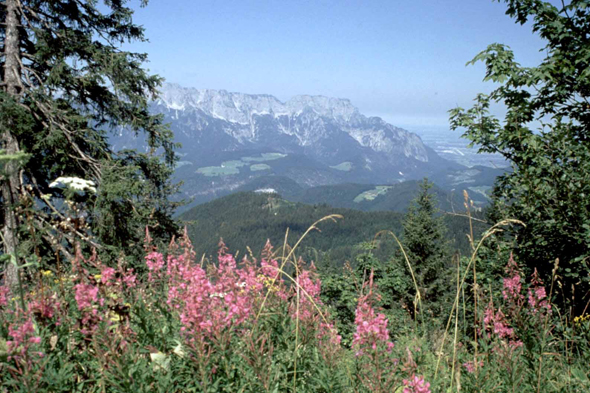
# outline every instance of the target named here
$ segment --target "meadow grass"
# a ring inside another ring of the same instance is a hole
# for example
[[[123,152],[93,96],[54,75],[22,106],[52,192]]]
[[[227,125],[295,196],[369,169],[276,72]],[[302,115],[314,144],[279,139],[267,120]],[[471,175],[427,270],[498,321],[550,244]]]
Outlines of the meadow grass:
[[[455,258],[454,289],[447,315],[438,318],[429,313],[414,273],[417,268],[409,259],[400,240],[392,232],[382,231],[377,236],[391,236],[398,245],[411,275],[414,294],[413,313],[396,313],[398,320],[392,320],[378,307],[380,293],[371,273],[363,279],[356,297],[353,341],[343,345],[333,311],[321,300],[322,278],[312,264],[307,264],[296,255],[299,247],[312,232],[320,229],[324,221],[337,221],[343,217],[333,214],[315,222],[291,247],[287,230],[283,244],[275,249],[268,243],[259,259],[250,254],[238,262],[221,242],[217,264],[206,264],[197,258],[186,235],[162,249],[147,243],[142,275],[120,261],[117,266],[107,266],[95,255],[84,256],[80,251],[67,269],[48,266],[37,270],[27,267],[27,278],[21,291],[0,290],[0,392],[48,392],[63,391],[96,392],[159,391],[164,392],[422,392],[581,392],[590,389],[587,364],[590,359],[590,316],[583,314],[571,319],[551,301],[559,281],[559,265],[555,266],[552,282],[543,284],[537,275],[527,278],[514,259],[510,258],[496,289],[478,286],[477,268],[481,246],[507,225],[522,224],[508,219],[491,227],[478,242],[472,239],[473,254],[468,258]]]

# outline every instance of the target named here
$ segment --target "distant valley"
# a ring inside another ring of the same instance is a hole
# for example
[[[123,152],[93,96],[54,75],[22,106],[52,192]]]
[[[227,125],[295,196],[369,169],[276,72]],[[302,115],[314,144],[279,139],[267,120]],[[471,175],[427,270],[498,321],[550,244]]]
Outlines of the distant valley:
[[[472,147],[468,146],[470,141],[461,137],[462,132],[458,130],[453,131],[449,129],[448,125],[443,126],[437,125],[409,125],[403,127],[419,135],[423,142],[434,150],[441,157],[458,163],[467,167],[480,166],[487,166],[493,168],[505,168],[510,165],[501,154],[479,153],[476,146]]]
[[[457,202],[456,195],[461,195],[463,189],[468,189],[471,198],[479,205],[485,205],[493,180],[505,169],[479,165],[468,167],[459,160],[441,157],[441,146],[437,145],[438,153],[430,147],[416,134],[392,125],[377,117],[366,117],[347,100],[318,96],[297,96],[284,103],[269,95],[252,95],[215,90],[201,90],[166,84],[159,99],[151,104],[151,111],[162,114],[174,133],[176,142],[181,143],[175,179],[183,182],[182,197],[191,202],[184,209],[239,191],[266,191],[277,192],[294,201],[310,203],[329,203],[336,206],[366,210],[385,210],[404,211],[408,199],[401,196],[401,190],[409,190],[413,185],[399,187],[400,183],[427,177],[439,186],[440,200],[449,201],[448,207]],[[123,132],[110,138],[115,149],[145,149],[144,139]],[[327,201],[326,195],[340,195]]]

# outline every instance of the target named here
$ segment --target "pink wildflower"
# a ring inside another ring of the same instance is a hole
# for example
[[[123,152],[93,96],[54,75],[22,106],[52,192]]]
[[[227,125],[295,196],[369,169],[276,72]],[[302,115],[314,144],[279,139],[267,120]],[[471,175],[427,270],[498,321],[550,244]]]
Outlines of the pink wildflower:
[[[97,302],[98,298],[98,287],[88,284],[78,284],[74,286],[75,292],[75,298],[77,302],[78,307],[79,311],[92,306],[92,302]]]
[[[262,259],[260,265],[261,263],[261,270],[262,275],[259,277],[268,290],[276,294],[281,300],[286,301],[289,295],[288,295],[282,278],[279,269],[278,261],[273,259],[269,258],[270,259]],[[271,247],[267,250],[273,249],[268,242],[266,247]]]
[[[512,337],[514,333],[514,329],[507,326],[505,317],[501,310],[497,311],[493,326],[494,332],[496,334],[501,338]]]
[[[22,357],[28,351],[28,344],[36,344],[40,343],[41,339],[40,337],[34,335],[35,332],[32,320],[30,316],[24,323],[20,324],[14,323],[9,326],[8,331],[8,335],[13,339],[6,342],[7,346],[8,352],[13,354],[19,352]]]
[[[222,245],[218,256],[219,264],[217,268],[211,267],[212,275],[216,280],[210,279],[204,269],[197,265],[191,265],[183,255],[169,257],[167,262],[168,294],[167,302],[171,307],[179,312],[180,320],[185,334],[197,334],[212,337],[227,328],[237,327],[249,318],[253,310],[254,300],[262,290],[262,285],[257,279],[257,273],[254,267],[245,260],[243,268],[238,268],[233,256],[225,252],[226,248]]]
[[[484,323],[486,331],[491,332],[501,339],[504,346],[507,344],[511,349],[511,351],[517,349],[523,345],[522,341],[518,340],[513,328],[509,327],[505,316],[501,310],[495,311],[491,302],[490,303],[484,313]]]
[[[101,272],[101,283],[108,286],[109,285],[111,280],[115,275],[116,272],[114,268],[108,267],[104,268]]]
[[[543,309],[547,310],[547,312],[551,312],[551,305],[548,301],[545,288],[542,281],[539,276],[537,271],[535,268],[531,281],[531,288],[528,289],[528,302],[531,309],[531,313],[535,314]]]
[[[465,363],[463,363],[463,367],[467,370],[468,373],[474,373],[475,371],[475,364],[477,364],[473,361],[469,361]],[[478,364],[478,368],[484,367],[483,366],[483,361],[479,361]]]
[[[3,307],[7,305],[8,303],[9,287],[7,286],[0,286],[0,307]]]
[[[50,319],[54,317],[55,313],[61,309],[61,303],[57,300],[57,296],[54,294],[51,298],[45,294],[42,296],[29,302],[28,307],[29,312],[31,313],[41,320],[46,320]]]
[[[520,271],[517,264],[513,258],[513,255],[511,254],[505,270],[509,278],[503,278],[503,284],[504,288],[502,292],[504,299],[518,302],[522,299],[521,290],[521,280]]]
[[[37,336],[35,337],[30,337],[29,340],[30,343],[39,344],[41,343],[41,338]]]
[[[512,349],[516,349],[522,347],[524,345],[522,341],[518,340],[514,340],[509,342],[509,345]]]
[[[332,323],[328,323],[322,322],[318,331],[317,335],[318,341],[319,339],[320,344],[329,344],[335,346],[339,346],[341,343],[341,339],[342,339],[341,335],[338,335],[337,331]]]
[[[159,276],[159,271],[163,268],[165,264],[164,259],[162,254],[158,252],[151,252],[145,257],[147,266],[149,271],[148,276],[148,281],[153,281],[155,276]]]
[[[521,277],[517,274],[510,278],[503,278],[504,289],[502,292],[505,300],[512,299],[518,299],[521,295],[520,296],[521,288]]]
[[[491,302],[490,303],[484,313],[484,323],[486,330],[491,331],[500,338],[513,338],[514,334],[514,329],[508,327],[505,316],[501,310],[495,311]]]
[[[368,294],[360,298],[356,311],[355,321],[356,327],[356,331],[353,336],[352,346],[359,348],[356,354],[358,356],[363,355],[363,348],[369,347],[373,350],[376,350],[379,343],[385,344],[388,352],[392,350],[395,345],[389,339],[389,332],[387,328],[388,320],[383,313],[376,314],[371,304],[372,291],[370,290]],[[371,275],[369,287],[372,288],[372,273]]]
[[[136,275],[133,274],[134,269],[128,269],[123,276],[122,280],[128,288],[132,288],[136,286]]]
[[[430,383],[425,381],[423,377],[419,377],[415,375],[409,380],[403,380],[404,386],[403,393],[430,393]]]
[[[279,277],[279,269],[278,262],[275,260],[267,260],[263,259],[261,262],[261,271],[263,275],[269,278],[272,278]]]
[[[321,291],[321,283],[319,279],[313,277],[311,272],[308,269],[300,272],[296,280],[297,286],[300,290],[299,295],[299,303],[298,307],[294,306],[293,307],[294,316],[305,322],[311,322],[316,315],[317,317],[317,311],[314,304],[319,305],[321,302],[319,295]]]

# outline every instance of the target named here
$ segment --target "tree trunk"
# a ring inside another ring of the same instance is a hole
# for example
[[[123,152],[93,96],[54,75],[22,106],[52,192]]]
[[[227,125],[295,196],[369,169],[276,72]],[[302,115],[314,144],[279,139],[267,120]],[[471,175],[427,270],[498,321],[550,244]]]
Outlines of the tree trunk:
[[[21,88],[21,75],[19,41],[19,32],[20,18],[17,0],[5,0],[6,12],[6,30],[4,48],[5,59],[3,84],[6,93],[18,102]],[[4,241],[4,253],[17,256],[17,216],[13,208],[18,201],[18,191],[20,187],[20,178],[18,172],[18,164],[14,161],[8,161],[4,168],[4,176],[1,183],[2,207],[5,221],[2,229]],[[12,155],[19,153],[19,144],[15,136],[12,132],[14,125],[11,120],[0,124],[0,145],[5,154]],[[17,268],[9,262],[4,270],[4,284],[13,289],[17,286]]]

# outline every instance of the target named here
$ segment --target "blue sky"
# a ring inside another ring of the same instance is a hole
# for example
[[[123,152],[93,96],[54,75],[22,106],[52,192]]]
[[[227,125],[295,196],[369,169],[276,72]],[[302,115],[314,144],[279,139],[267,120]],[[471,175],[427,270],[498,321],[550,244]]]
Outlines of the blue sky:
[[[148,53],[150,61],[146,67],[168,80],[189,87],[221,89],[246,93],[268,93],[284,101],[297,94],[309,94],[349,98],[364,114],[379,116],[396,125],[420,125],[443,126],[447,124],[447,110],[456,106],[469,107],[477,92],[489,92],[493,86],[483,82],[484,64],[466,67],[465,63],[491,43],[498,42],[511,46],[521,64],[531,66],[543,59],[543,42],[531,32],[530,26],[519,26],[505,14],[506,4],[483,0],[369,0],[359,1],[337,0],[328,1],[316,0],[151,0],[147,8],[138,8],[133,21],[144,26],[149,43],[129,45],[130,49]]]

